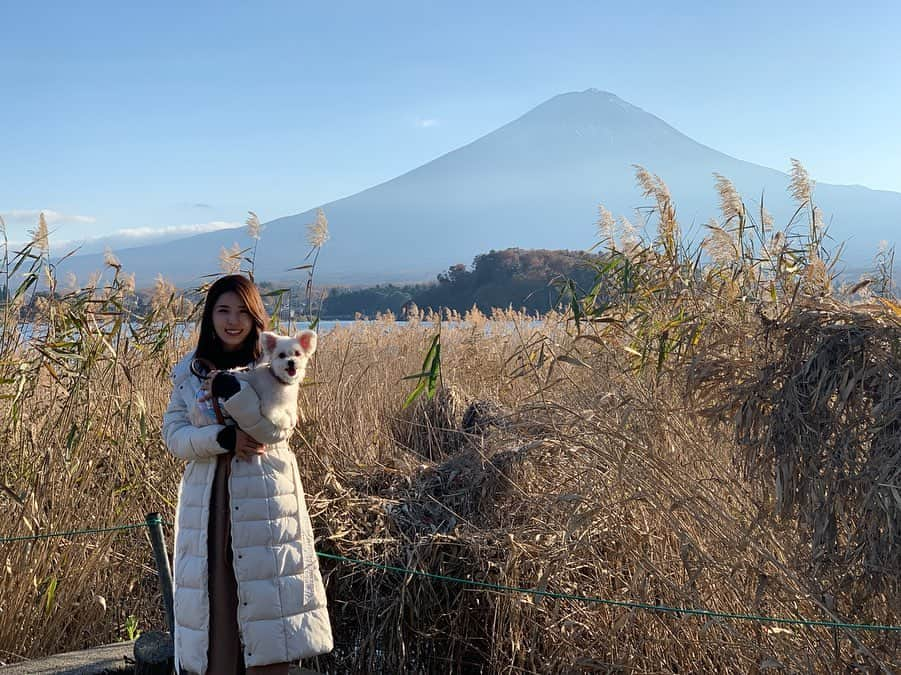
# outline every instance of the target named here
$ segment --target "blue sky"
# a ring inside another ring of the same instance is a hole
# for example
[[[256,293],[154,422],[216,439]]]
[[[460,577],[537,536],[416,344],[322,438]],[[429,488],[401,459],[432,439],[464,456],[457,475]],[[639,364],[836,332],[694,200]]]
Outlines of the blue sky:
[[[698,141],[739,158],[785,170],[797,156],[817,180],[901,191],[901,42],[896,35],[901,13],[896,2],[758,2],[754,3],[664,2],[301,2],[24,2],[0,0],[4,36],[0,59],[0,209],[12,240],[22,239],[44,209],[59,241],[128,230],[137,243],[141,234],[163,230],[190,231],[241,223],[250,209],[266,220],[303,211],[394,177],[499,127],[559,92],[605,89],[660,117]]]

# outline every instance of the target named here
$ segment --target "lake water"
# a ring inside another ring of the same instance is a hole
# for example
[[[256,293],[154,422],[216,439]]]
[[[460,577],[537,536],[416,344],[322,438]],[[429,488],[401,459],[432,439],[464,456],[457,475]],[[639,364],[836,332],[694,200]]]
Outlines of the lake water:
[[[376,323],[376,321],[370,320],[321,320],[318,325],[316,330],[318,334],[325,335],[338,327],[347,327],[359,324]],[[35,327],[28,323],[24,323],[19,326],[23,342],[31,340],[35,335]],[[189,336],[194,330],[196,324],[180,324],[179,330],[183,336]],[[407,326],[409,322],[402,320],[396,320],[392,322],[383,324],[388,328],[394,327],[401,328]],[[443,327],[466,328],[469,324],[465,322],[442,322]],[[310,327],[310,322],[295,322],[294,327],[297,331]],[[418,325],[430,329],[435,328],[435,322],[419,321]],[[489,320],[486,324],[486,333],[490,333],[498,326]],[[510,322],[501,328],[500,332],[510,331],[514,324]],[[529,323],[529,327],[537,327],[542,323],[536,319]],[[288,324],[283,322],[280,329],[286,331]],[[38,331],[39,336],[43,335]],[[139,324],[135,324],[136,329]]]
[[[331,320],[329,321],[320,321],[316,329],[318,334],[326,334],[339,326],[351,326],[358,322],[351,320]],[[19,330],[24,341],[29,341],[36,335],[35,326],[30,323],[23,323],[19,325]],[[182,335],[188,335],[194,331],[195,324],[185,324],[178,327]],[[302,330],[310,327],[310,322],[295,322],[296,330]],[[43,333],[38,330],[37,335],[43,338]],[[286,324],[282,323],[282,330],[286,329]],[[398,321],[397,324],[402,324],[407,323]],[[135,324],[136,329],[139,324]]]

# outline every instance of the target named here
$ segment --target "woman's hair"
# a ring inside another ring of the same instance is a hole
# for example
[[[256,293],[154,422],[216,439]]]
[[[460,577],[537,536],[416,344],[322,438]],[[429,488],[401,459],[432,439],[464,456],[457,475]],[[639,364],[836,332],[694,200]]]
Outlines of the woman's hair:
[[[221,277],[212,284],[207,293],[203,310],[197,347],[195,351],[195,357],[210,360],[218,369],[226,369],[245,365],[258,359],[262,353],[258,337],[268,324],[268,316],[257,288],[250,280],[242,275],[235,274]],[[212,315],[217,301],[225,292],[233,292],[237,294],[249,312],[253,325],[250,333],[239,350],[232,352],[223,351],[221,342],[215,332]]]

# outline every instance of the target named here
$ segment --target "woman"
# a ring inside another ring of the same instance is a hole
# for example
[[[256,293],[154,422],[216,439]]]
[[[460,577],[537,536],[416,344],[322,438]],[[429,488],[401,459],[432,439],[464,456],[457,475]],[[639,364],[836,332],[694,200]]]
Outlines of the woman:
[[[175,658],[179,671],[210,675],[255,674],[286,674],[290,663],[332,650],[332,638],[324,589],[314,548],[313,535],[295,458],[287,442],[293,430],[281,431],[260,414],[260,401],[253,389],[222,370],[253,364],[260,356],[259,335],[269,321],[257,288],[241,274],[221,277],[209,289],[204,306],[197,349],[179,362],[172,372],[173,390],[163,421],[163,437],[170,453],[188,462],[179,489],[174,558]],[[237,425],[209,424],[195,427],[196,409],[209,395],[219,398],[221,411]],[[197,363],[209,363],[216,371],[204,380]]]

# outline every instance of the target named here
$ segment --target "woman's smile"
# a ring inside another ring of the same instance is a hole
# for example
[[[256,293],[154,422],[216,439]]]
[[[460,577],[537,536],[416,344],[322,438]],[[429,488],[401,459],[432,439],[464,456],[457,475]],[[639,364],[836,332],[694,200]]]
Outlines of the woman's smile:
[[[237,293],[229,291],[222,294],[217,300],[212,313],[213,326],[216,334],[222,344],[225,351],[234,351],[240,349],[252,328],[253,322],[249,312]]]

